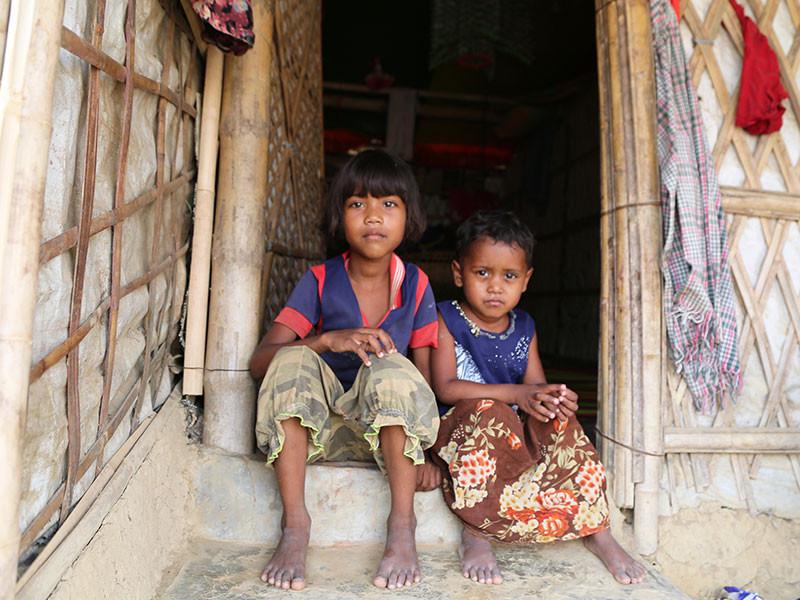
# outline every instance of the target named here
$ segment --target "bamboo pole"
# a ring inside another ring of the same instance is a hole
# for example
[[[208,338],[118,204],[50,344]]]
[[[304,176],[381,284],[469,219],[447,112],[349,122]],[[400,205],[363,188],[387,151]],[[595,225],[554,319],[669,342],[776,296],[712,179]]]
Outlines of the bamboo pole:
[[[714,453],[737,454],[781,454],[800,453],[800,428],[744,428],[738,427],[716,428],[697,428],[664,428],[664,451],[668,453]]]
[[[609,160],[612,148],[610,83],[611,71],[609,64],[609,41],[605,31],[606,26],[604,22],[606,15],[605,11],[597,11],[597,42],[601,177],[600,249],[601,259],[601,283],[599,309],[598,404],[598,419],[603,431],[609,432],[613,430],[615,404],[611,400],[614,383],[612,325],[614,310],[614,297],[612,293],[614,278],[614,247],[612,242],[613,212],[611,208],[614,182],[613,161]],[[614,447],[599,437],[598,444],[602,459],[608,469],[613,471],[615,467],[614,456]],[[611,484],[616,488],[616,480]]]
[[[9,26],[0,95],[0,149],[2,174],[0,183],[0,236],[0,315],[14,318],[0,318],[0,457],[0,566],[0,598],[12,598],[15,586],[20,535],[18,516],[21,486],[22,439],[24,428],[32,345],[33,315],[36,297],[41,216],[52,126],[52,99],[63,14],[63,2],[51,0],[29,0],[14,3],[9,18]]]
[[[267,9],[267,0],[253,2],[256,44],[242,57],[226,56],[220,136],[220,158],[219,189],[213,246],[212,287],[210,298],[206,364],[204,378],[205,394],[204,443],[238,453],[252,453],[254,444],[255,387],[248,370],[249,359],[261,333],[261,282],[266,230],[269,119],[272,15]]]
[[[192,246],[192,257],[188,291],[188,301],[186,327],[186,342],[183,378],[183,394],[188,395],[201,395],[203,391],[203,374],[208,298],[217,162],[219,142],[219,127],[223,72],[223,54],[217,47],[210,46],[206,54],[206,70],[200,133],[200,144],[198,160],[198,172]]]
[[[2,77],[3,67],[3,62],[7,37],[10,7],[10,0],[0,0],[0,77]]]
[[[601,233],[603,258],[602,317],[611,322],[601,323],[600,364],[611,372],[601,374],[604,409],[603,422],[611,426],[615,438],[653,454],[633,454],[620,444],[604,451],[604,457],[611,457],[614,496],[618,505],[634,507],[634,529],[638,551],[646,555],[657,550],[658,505],[662,447],[661,402],[663,379],[661,364],[662,341],[660,259],[661,222],[655,144],[655,102],[649,4],[646,0],[597,0],[598,61],[601,99],[601,126],[603,149],[603,203]]]
[[[800,220],[800,195],[791,193],[771,192],[734,188],[722,187],[722,205],[725,212],[729,214],[741,214],[746,216],[773,219]]]
[[[627,13],[631,93],[631,118],[635,139],[635,147],[629,164],[636,177],[634,197],[640,205],[629,209],[635,214],[639,251],[637,280],[639,284],[639,292],[632,302],[634,310],[639,316],[635,331],[639,342],[633,356],[639,377],[634,392],[641,407],[641,441],[635,440],[650,454],[641,455],[643,472],[635,487],[634,532],[638,551],[643,554],[653,554],[658,548],[658,519],[661,470],[663,459],[656,455],[661,452],[663,435],[661,422],[663,377],[661,370],[662,324],[662,298],[660,264],[661,246],[661,221],[656,146],[655,88],[649,1],[629,1],[626,6]]]

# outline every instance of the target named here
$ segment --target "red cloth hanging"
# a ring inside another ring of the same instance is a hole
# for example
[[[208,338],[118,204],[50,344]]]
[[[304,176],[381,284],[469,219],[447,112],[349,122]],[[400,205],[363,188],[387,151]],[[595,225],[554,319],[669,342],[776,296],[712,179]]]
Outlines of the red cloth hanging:
[[[769,45],[767,38],[760,32],[754,21],[745,15],[742,7],[734,0],[729,0],[736,13],[742,28],[744,43],[744,55],[737,112],[735,124],[749,133],[756,135],[771,133],[779,130],[782,125],[782,116],[785,110],[780,101],[789,97],[780,80],[780,71],[776,55]]]
[[[680,1],[681,0],[671,0],[671,4],[677,17],[677,19],[679,22],[681,18]]]

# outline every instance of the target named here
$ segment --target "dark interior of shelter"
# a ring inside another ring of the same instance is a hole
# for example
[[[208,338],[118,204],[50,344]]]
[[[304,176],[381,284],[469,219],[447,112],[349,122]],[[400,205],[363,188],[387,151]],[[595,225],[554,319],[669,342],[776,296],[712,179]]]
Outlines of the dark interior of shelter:
[[[520,306],[535,316],[539,347],[549,381],[566,383],[580,394],[579,419],[592,438],[596,419],[599,288],[600,159],[594,5],[581,0],[407,0],[401,3],[366,0],[336,0],[323,4],[324,129],[326,176],[329,181],[349,156],[366,147],[385,147],[408,161],[416,174],[428,219],[428,229],[420,243],[404,249],[403,258],[422,267],[430,277],[437,300],[459,297],[450,272],[456,226],[479,208],[504,208],[515,212],[535,233],[534,275]]]

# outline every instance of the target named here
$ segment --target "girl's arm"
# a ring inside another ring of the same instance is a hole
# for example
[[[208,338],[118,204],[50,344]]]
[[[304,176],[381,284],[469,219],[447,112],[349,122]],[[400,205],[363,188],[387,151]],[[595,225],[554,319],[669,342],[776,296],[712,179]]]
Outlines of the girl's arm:
[[[395,348],[394,343],[389,335],[383,330],[370,328],[348,329],[328,332],[299,339],[294,331],[281,323],[273,323],[254,352],[249,364],[251,375],[254,379],[259,380],[263,378],[275,354],[284,346],[307,346],[319,354],[329,351],[336,352],[355,352],[365,364],[370,365],[368,353],[372,353],[380,356],[385,352],[392,352]]]
[[[250,360],[249,366],[251,375],[254,379],[259,380],[263,378],[275,354],[284,346],[306,345],[316,352],[321,353],[325,351],[323,340],[323,335],[311,336],[302,339],[298,339],[294,331],[281,323],[274,323],[264,336],[255,350]]]
[[[423,346],[425,347],[414,348],[410,349],[411,359],[414,364],[423,376],[428,384],[431,385],[431,346]]]
[[[543,407],[538,396],[544,396],[537,386],[522,384],[486,384],[467,381],[458,379],[456,372],[455,341],[440,314],[439,324],[438,348],[432,351],[432,386],[440,402],[453,405],[462,400],[475,399],[490,399],[508,404],[517,404],[524,407],[530,405],[532,410],[544,421],[551,417],[549,411]]]

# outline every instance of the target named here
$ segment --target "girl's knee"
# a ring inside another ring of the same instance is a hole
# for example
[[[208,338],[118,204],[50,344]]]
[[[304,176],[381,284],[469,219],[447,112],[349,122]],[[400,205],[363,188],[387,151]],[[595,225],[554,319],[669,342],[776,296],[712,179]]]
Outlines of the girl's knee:
[[[279,349],[274,356],[270,366],[277,361],[288,361],[286,360],[295,361],[307,357],[314,357],[318,356],[312,349],[304,345],[299,345],[295,346],[285,346]]]

